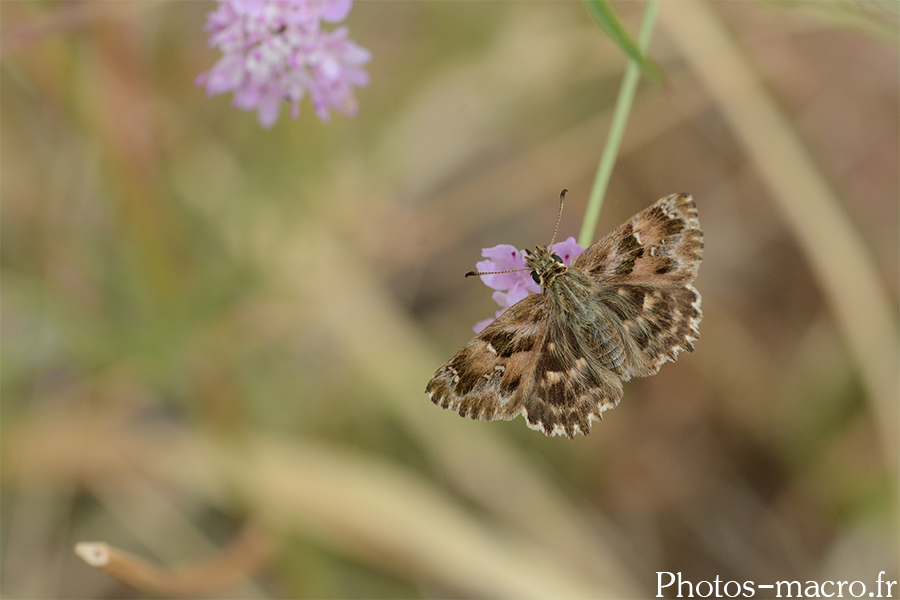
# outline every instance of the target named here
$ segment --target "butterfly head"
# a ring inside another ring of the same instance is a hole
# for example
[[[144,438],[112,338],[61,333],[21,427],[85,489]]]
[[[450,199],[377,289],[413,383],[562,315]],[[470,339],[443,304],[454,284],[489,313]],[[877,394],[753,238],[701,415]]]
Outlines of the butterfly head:
[[[564,265],[561,257],[554,253],[546,247],[536,246],[534,252],[525,250],[525,258],[526,268],[529,269],[533,280],[543,288],[550,284],[560,275],[566,272],[568,268]]]
[[[548,247],[536,246],[534,254],[526,249],[525,268],[514,269],[502,271],[488,272],[470,271],[466,273],[464,277],[499,274],[525,270],[529,270],[534,281],[543,288],[550,283],[559,275],[566,272],[567,268],[563,263],[563,259],[552,251],[559,225],[565,196],[568,190],[564,188],[560,195],[560,206],[555,229]]]

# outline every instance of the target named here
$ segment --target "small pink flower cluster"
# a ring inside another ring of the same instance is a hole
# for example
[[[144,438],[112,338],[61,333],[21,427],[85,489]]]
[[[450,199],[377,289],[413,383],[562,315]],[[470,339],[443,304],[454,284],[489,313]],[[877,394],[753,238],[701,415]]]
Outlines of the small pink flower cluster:
[[[481,272],[523,269],[514,272],[482,275],[481,280],[490,288],[496,290],[491,297],[502,307],[496,312],[495,317],[480,321],[473,328],[476,333],[481,331],[508,308],[532,293],[541,293],[541,287],[535,283],[528,270],[524,270],[526,265],[523,253],[510,245],[502,244],[494,247],[483,249],[482,254],[487,260],[476,262],[477,271]],[[585,250],[575,240],[573,236],[566,240],[553,244],[553,252],[562,258],[565,265],[571,265],[572,261]]]
[[[220,0],[217,9],[209,14],[205,28],[210,33],[209,46],[218,47],[224,54],[211,69],[197,77],[197,86],[205,86],[209,96],[232,91],[234,95],[233,105],[244,110],[256,110],[259,122],[268,129],[278,120],[282,100],[291,104],[291,117],[297,119],[302,98],[309,93],[314,110],[322,121],[330,120],[330,109],[353,116],[358,108],[353,88],[367,85],[370,79],[362,66],[370,61],[371,53],[348,38],[348,29],[342,26],[330,32],[320,28],[322,22],[335,23],[345,19],[352,5],[352,0]]]

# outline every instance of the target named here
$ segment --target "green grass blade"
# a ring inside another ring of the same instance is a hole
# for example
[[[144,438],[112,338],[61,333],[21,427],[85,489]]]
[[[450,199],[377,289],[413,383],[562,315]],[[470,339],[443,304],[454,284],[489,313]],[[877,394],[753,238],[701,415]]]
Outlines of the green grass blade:
[[[663,83],[665,79],[664,71],[658,63],[641,51],[636,43],[623,25],[619,16],[609,0],[585,0],[585,5],[589,13],[601,28],[630,58],[637,62],[646,75],[658,83]]]
[[[632,59],[626,69],[616,102],[610,127],[610,131],[600,159],[578,239],[579,244],[585,247],[593,243],[595,230],[604,198],[617,157],[637,88],[640,76],[638,63]],[[646,49],[649,45],[659,6],[659,0],[648,0],[639,33],[639,48]]]

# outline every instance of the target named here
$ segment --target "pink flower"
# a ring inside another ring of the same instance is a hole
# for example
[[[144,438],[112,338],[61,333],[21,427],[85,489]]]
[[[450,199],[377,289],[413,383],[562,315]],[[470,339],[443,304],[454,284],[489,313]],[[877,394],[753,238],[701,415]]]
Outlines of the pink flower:
[[[532,293],[541,293],[541,288],[533,279],[529,271],[525,269],[525,260],[523,254],[512,245],[502,244],[494,247],[483,249],[482,254],[487,260],[476,262],[477,271],[482,272],[522,269],[514,272],[482,275],[481,280],[489,287],[496,290],[491,297],[501,308],[496,312],[495,317],[477,322],[473,328],[476,333],[481,331],[508,308]],[[571,237],[566,240],[553,244],[553,252],[562,258],[565,265],[571,265],[572,261],[585,250]]]
[[[205,87],[209,96],[233,91],[233,105],[244,110],[256,110],[259,121],[266,129],[278,121],[282,100],[291,104],[291,118],[297,119],[301,100],[308,93],[316,113],[322,121],[329,121],[331,110],[354,116],[358,107],[353,88],[368,86],[369,78],[362,66],[371,60],[371,53],[349,39],[346,26],[328,32],[320,28],[322,22],[334,23],[345,19],[352,5],[352,0],[219,0],[219,7],[207,17],[206,30],[210,33],[209,43],[222,51],[223,55],[210,70],[199,75],[196,84]]]

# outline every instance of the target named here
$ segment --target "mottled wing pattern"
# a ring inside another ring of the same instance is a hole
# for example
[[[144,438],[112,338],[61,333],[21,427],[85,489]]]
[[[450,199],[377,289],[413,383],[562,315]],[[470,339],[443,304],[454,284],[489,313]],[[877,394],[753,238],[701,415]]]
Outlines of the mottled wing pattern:
[[[674,194],[663,198],[637,214],[587,249],[575,259],[573,266],[590,276],[599,277],[602,281],[661,286],[688,284],[696,277],[702,257],[703,237],[700,229],[697,208],[691,196],[687,194]]]
[[[702,317],[700,295],[691,284],[697,274],[703,251],[703,235],[700,229],[696,205],[689,194],[674,194],[664,198],[639,213],[581,254],[572,266],[598,281],[598,293],[606,295],[605,302],[623,322],[625,328],[627,376],[648,376],[656,373],[666,360],[673,360],[681,350],[693,351],[693,342],[699,338],[698,326]]]
[[[474,338],[450,360],[440,367],[427,385],[426,393],[434,403],[457,412],[460,416],[491,421],[495,419],[510,420],[522,413],[524,392],[528,386],[523,384],[523,380],[530,380],[534,371],[537,353],[546,336],[545,323],[547,308],[543,295],[536,294],[529,296],[512,306]]]
[[[601,413],[617,404],[622,394],[621,382],[615,373],[603,367],[596,356],[586,352],[575,331],[564,326],[564,320],[547,319],[549,308],[543,295],[535,294],[520,301],[501,315],[436,372],[425,392],[434,403],[457,412],[460,416],[484,420],[511,419],[522,413],[529,427],[544,432],[547,436],[566,435],[571,438],[578,432],[589,434],[591,421],[601,419]]]
[[[615,406],[622,396],[622,380],[656,373],[666,360],[674,360],[679,351],[692,350],[701,318],[700,297],[692,285],[702,258],[703,239],[694,202],[688,194],[677,194],[661,199],[585,250],[568,269],[545,248],[539,246],[526,262],[544,287],[541,294],[531,295],[507,310],[438,370],[425,389],[432,402],[476,420],[511,419],[523,413],[529,427],[551,435],[588,434],[592,421],[601,418],[602,412]]]
[[[619,294],[628,298],[638,306],[644,307],[643,311],[623,321],[630,347],[626,354],[627,371],[628,377],[646,377],[657,373],[666,361],[675,361],[680,351],[693,351],[695,342],[699,337],[698,327],[702,317],[700,294],[690,285],[667,288],[649,288],[645,286],[621,285],[618,290]]]
[[[617,405],[622,395],[622,384],[620,378],[600,362],[598,355],[587,350],[585,340],[578,331],[557,320],[551,320],[548,325],[549,331],[537,355],[533,377],[528,382],[524,399],[523,411],[529,428],[545,432],[547,436],[564,435],[572,439],[576,433],[589,434],[592,421],[601,419],[601,413]]]

